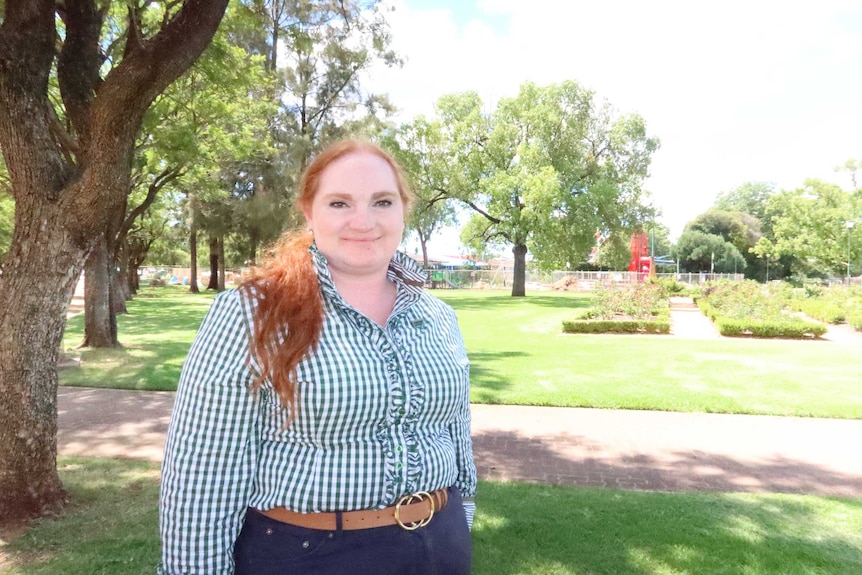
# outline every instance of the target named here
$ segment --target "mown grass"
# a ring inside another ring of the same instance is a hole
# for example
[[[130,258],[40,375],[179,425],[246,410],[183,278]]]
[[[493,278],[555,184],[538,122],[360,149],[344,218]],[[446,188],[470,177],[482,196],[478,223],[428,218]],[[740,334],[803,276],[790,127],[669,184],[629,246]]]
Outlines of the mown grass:
[[[440,290],[433,293],[456,309],[472,364],[471,401],[486,403],[783,415],[862,419],[862,356],[853,346],[823,341],[759,340],[743,339],[689,340],[663,335],[562,335],[561,322],[590,305],[589,295],[558,292],[534,292],[523,298],[511,298],[506,291]],[[121,350],[83,350],[80,367],[61,370],[61,384],[151,390],[175,390],[182,362],[213,294],[190,295],[181,288],[144,290],[129,306],[129,313],[118,318]],[[64,344],[70,353],[83,336],[82,317],[70,319]]]
[[[475,575],[678,575],[741,574],[755,575],[850,574],[862,572],[862,501],[792,495],[630,492],[591,488],[548,486],[519,483],[480,482],[477,517],[473,529]],[[71,505],[61,519],[40,521],[19,538],[0,547],[7,560],[0,572],[9,575],[63,574],[68,575],[153,575],[160,554],[157,527],[158,465],[151,463],[121,460],[62,457],[58,463],[62,478],[71,495]]]
[[[66,354],[80,358],[80,368],[66,368],[60,371],[60,382],[64,385],[146,390],[175,390],[181,369],[195,334],[215,295],[212,291],[199,294],[190,294],[186,286],[163,286],[155,288],[144,288],[127,304],[128,314],[118,315],[118,331],[121,349],[75,349],[84,339],[84,315],[80,314],[68,319],[62,347]]]

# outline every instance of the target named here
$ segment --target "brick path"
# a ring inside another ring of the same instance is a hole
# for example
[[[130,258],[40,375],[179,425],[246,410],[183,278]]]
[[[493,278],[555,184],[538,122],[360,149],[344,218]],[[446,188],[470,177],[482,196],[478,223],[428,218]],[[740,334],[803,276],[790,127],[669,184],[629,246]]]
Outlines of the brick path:
[[[703,490],[804,493],[862,498],[862,459],[855,454],[862,443],[862,421],[564,408],[473,405],[474,452],[480,476],[485,479],[518,480],[650,490]],[[158,461],[162,458],[164,439],[174,394],[167,392],[137,392],[105,389],[59,388],[59,447],[62,454],[118,457],[123,456]]]

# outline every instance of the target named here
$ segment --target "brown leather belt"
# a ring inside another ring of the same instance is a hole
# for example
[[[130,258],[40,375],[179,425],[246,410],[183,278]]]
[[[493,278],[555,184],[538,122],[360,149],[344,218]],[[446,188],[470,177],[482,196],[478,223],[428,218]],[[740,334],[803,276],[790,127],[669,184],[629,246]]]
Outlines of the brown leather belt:
[[[355,530],[397,525],[407,530],[414,530],[429,524],[435,512],[441,511],[446,505],[449,497],[446,488],[431,492],[421,492],[404,496],[395,505],[376,510],[366,510],[341,512],[342,530]],[[264,515],[274,520],[305,528],[333,531],[337,529],[337,516],[336,512],[300,513],[280,507],[267,510],[258,510]]]

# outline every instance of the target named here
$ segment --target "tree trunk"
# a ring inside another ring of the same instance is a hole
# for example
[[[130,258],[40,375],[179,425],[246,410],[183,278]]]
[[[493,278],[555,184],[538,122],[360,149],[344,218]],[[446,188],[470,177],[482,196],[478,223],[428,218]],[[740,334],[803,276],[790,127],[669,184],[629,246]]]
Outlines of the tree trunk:
[[[114,314],[123,314],[127,313],[126,302],[132,299],[131,292],[129,288],[129,261],[127,249],[127,243],[123,237],[116,242],[114,259],[111,268],[113,279],[111,286],[112,310]]]
[[[206,289],[208,290],[212,289],[218,291],[219,259],[218,252],[218,239],[214,236],[210,236],[209,241],[210,274],[208,284]]]
[[[5,273],[0,277],[0,365],[0,502],[0,519],[7,520],[55,514],[62,509],[66,496],[56,470],[57,363],[65,325],[65,315],[80,273],[85,253],[76,247],[62,227],[53,224],[62,218],[62,210],[55,205],[34,202],[23,194],[17,202],[14,238],[4,262]]]
[[[427,239],[423,233],[419,230],[418,234],[423,257],[423,265],[425,269],[429,269],[429,262],[427,252]]]
[[[217,291],[221,292],[225,290],[226,276],[226,268],[224,252],[224,235],[220,234],[218,238],[218,257],[221,264],[219,268]]]
[[[138,293],[139,287],[139,267],[136,265],[133,267],[130,266],[127,277],[127,288],[129,293],[132,297]]]
[[[191,221],[190,228],[189,244],[190,254],[190,264],[189,293],[199,293],[199,289],[197,281],[198,274],[197,263],[197,241],[198,235],[194,210],[193,206],[190,212]]]
[[[85,291],[84,295],[85,305],[85,324],[84,339],[78,347],[103,348],[112,348],[117,346],[115,326],[115,321],[111,307],[111,266],[104,237],[102,236],[88,257],[85,266]]]
[[[116,316],[127,313],[126,302],[132,299],[128,290],[128,283],[127,272],[125,269],[117,270],[117,265],[112,265],[108,272],[111,279],[110,288],[110,304],[112,320],[116,327]]]
[[[86,257],[127,199],[136,132],[150,103],[193,64],[210,42],[224,14],[228,0],[186,0],[155,36],[142,39],[139,28],[129,30],[122,60],[101,79],[103,13],[92,1],[58,3],[48,0],[4,0],[0,28],[0,142],[15,201],[15,230],[0,282],[0,516],[4,521],[60,512],[66,497],[56,470],[57,394],[57,362],[66,320],[66,312]],[[47,91],[56,77],[62,100],[63,122],[56,121],[58,113]],[[63,8],[64,34],[56,29]]]
[[[527,248],[525,245],[517,245],[513,247],[514,261],[514,265],[513,280],[511,296],[516,297],[525,297],[526,260]]]

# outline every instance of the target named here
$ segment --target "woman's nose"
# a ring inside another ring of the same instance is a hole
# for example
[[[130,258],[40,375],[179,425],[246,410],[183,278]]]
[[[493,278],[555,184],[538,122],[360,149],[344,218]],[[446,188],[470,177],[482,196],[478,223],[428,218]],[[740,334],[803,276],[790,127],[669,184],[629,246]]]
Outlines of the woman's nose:
[[[371,210],[365,208],[357,207],[353,213],[350,221],[352,226],[357,229],[369,229],[373,227],[373,218]]]

